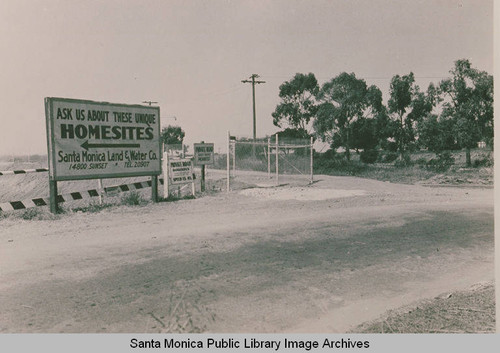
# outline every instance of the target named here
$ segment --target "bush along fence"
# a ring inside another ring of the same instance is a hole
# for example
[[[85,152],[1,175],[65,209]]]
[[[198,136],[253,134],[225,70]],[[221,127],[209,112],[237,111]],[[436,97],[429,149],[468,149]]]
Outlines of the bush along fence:
[[[44,198],[38,198],[0,203],[0,212],[19,210],[40,206],[48,206],[50,203],[49,196]],[[124,192],[138,190],[151,187],[153,182],[150,180],[148,181],[138,182],[113,186],[105,187],[104,192],[113,194],[119,192]],[[67,193],[69,194],[56,195],[58,203],[70,201],[86,199],[100,196],[98,189],[85,190],[87,191]],[[163,186],[164,180],[160,178],[159,181]],[[14,173],[18,175],[23,173]],[[7,175],[5,174],[0,174],[1,175]]]

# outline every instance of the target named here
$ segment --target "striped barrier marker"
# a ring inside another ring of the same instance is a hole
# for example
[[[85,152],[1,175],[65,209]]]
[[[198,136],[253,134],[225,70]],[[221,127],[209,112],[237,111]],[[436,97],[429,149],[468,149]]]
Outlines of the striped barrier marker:
[[[30,169],[18,170],[0,171],[0,176],[5,175],[23,174],[39,172],[46,172],[49,170],[46,168],[39,168],[37,169]]]
[[[38,198],[0,203],[0,212],[18,210],[41,206],[46,206],[50,204],[49,197],[44,198]],[[138,190],[151,187],[152,183],[149,179],[149,181],[139,182],[106,187],[104,189],[106,193],[115,192],[113,191],[124,192]],[[97,189],[92,189],[81,192],[74,192],[57,196],[58,203],[76,200],[86,199],[99,196],[99,193]],[[163,179],[159,179],[160,183],[163,184]]]

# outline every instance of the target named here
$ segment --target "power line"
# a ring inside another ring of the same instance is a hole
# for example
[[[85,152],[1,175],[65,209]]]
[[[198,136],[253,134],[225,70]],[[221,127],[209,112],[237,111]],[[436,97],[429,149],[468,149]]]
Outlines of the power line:
[[[359,78],[363,79],[384,80],[390,80],[394,77],[392,76],[360,76]],[[450,77],[448,76],[414,76],[415,79],[444,79]],[[286,78],[293,79],[294,75],[263,75],[267,78]],[[334,77],[316,77],[317,79],[324,80],[329,80],[333,78]]]

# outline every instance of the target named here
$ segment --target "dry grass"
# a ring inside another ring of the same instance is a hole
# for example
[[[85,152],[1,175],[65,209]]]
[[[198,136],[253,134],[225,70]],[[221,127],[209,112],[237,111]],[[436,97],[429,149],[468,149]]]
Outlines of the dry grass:
[[[355,328],[351,332],[364,333],[495,333],[495,293],[493,283],[487,284],[480,284],[467,291],[462,291],[444,295],[393,311],[389,311],[380,318],[372,322],[365,323]]]
[[[454,164],[447,170],[442,172],[426,168],[425,162],[437,157],[434,153],[428,152],[416,152],[411,155],[412,165],[404,167],[397,167],[392,163],[386,163],[364,164],[359,161],[359,155],[353,153],[351,163],[337,163],[328,168],[328,163],[325,164],[327,168],[321,167],[321,161],[315,161],[315,173],[321,174],[342,176],[347,175],[396,183],[409,184],[452,185],[485,186],[493,186],[493,166],[483,166],[474,168],[465,168],[465,151],[457,151],[452,153]],[[476,149],[471,152],[471,157],[473,164],[488,160],[492,161],[493,155],[492,151],[481,149]]]

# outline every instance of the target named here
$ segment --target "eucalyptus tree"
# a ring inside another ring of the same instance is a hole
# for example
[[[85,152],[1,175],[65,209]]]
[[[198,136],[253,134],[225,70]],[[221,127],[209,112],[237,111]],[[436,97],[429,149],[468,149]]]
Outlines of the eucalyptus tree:
[[[378,116],[383,110],[382,95],[379,89],[375,86],[368,87],[364,80],[356,78],[354,73],[350,74],[343,72],[323,85],[318,93],[319,106],[314,126],[317,135],[324,141],[329,141],[333,147],[337,147],[342,146],[345,150],[346,159],[350,161],[350,151],[356,139],[354,138],[356,133],[367,133],[358,129],[354,129],[355,123],[360,126],[363,119],[372,119]],[[373,128],[368,123],[364,128]]]
[[[467,166],[471,166],[471,148],[477,147],[477,142],[484,140],[492,141],[493,133],[493,77],[486,72],[478,70],[472,67],[468,59],[456,60],[454,67],[450,72],[452,77],[441,81],[439,87],[443,95],[444,99],[442,114],[442,119],[453,121],[453,131],[456,141],[460,148],[465,148],[466,152],[466,162]]]
[[[283,83],[279,88],[279,95],[281,102],[276,106],[275,110],[272,114],[274,125],[280,127],[286,127],[303,131],[307,131],[309,122],[316,116],[317,106],[315,98],[319,90],[318,82],[313,73],[306,74],[298,73],[291,80]]]

